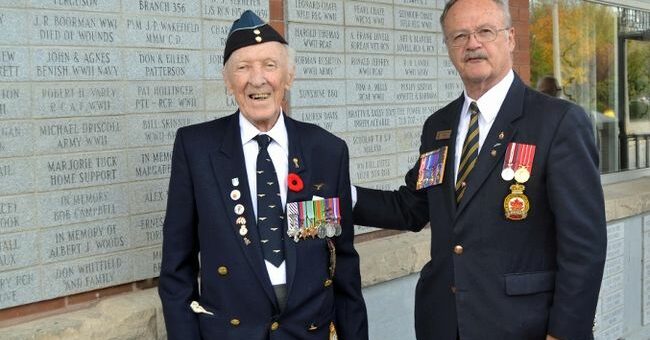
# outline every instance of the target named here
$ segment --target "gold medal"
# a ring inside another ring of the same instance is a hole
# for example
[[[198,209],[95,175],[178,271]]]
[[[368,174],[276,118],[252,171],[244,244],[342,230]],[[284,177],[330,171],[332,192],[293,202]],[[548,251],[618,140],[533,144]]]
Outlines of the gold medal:
[[[527,182],[530,177],[530,173],[526,167],[521,167],[515,171],[514,175],[514,179],[519,183],[523,183]]]
[[[526,218],[530,207],[529,201],[527,197],[523,192],[525,190],[525,186],[521,184],[514,184],[510,186],[511,193],[506,196],[504,200],[504,207],[505,217],[510,220],[522,220]]]

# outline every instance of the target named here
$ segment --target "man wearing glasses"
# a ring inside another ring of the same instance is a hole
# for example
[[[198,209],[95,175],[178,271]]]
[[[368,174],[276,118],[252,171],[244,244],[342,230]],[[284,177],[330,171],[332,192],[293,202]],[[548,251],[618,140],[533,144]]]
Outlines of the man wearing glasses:
[[[512,70],[515,35],[506,0],[450,0],[440,16],[449,56],[464,84],[464,94],[427,119],[422,132],[419,160],[405,176],[405,184],[396,191],[385,191],[357,188],[357,200],[354,210],[355,224],[416,231],[431,223],[431,260],[422,268],[416,291],[415,323],[418,340],[533,339],[593,339],[592,328],[606,252],[606,227],[603,196],[598,167],[598,156],[590,123],[584,110],[574,104],[544,95],[526,86]]]

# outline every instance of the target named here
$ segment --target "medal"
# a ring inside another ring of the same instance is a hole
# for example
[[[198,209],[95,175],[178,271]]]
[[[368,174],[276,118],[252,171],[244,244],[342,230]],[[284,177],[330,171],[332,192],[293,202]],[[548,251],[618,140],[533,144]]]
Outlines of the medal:
[[[245,209],[243,205],[241,204],[237,204],[234,208],[234,212],[238,215],[242,215],[244,213]]]
[[[241,196],[241,194],[239,190],[235,189],[231,191],[230,196],[232,200],[238,200]]]
[[[522,167],[515,171],[514,176],[515,181],[519,183],[525,183],[530,178],[530,174],[527,168],[523,167]]]
[[[510,186],[511,193],[506,196],[504,200],[504,212],[507,219],[516,221],[526,219],[530,206],[528,198],[523,192],[525,188],[525,186],[521,184],[514,184]]]
[[[517,145],[516,143],[510,143],[507,149],[504,160],[503,168],[501,174],[502,179],[506,181],[511,181],[514,177],[514,173],[513,165],[514,167],[513,161],[514,163],[515,152]]]
[[[247,225],[241,225],[239,230],[239,234],[242,236],[246,236],[246,235],[248,231],[247,227],[245,226]]]
[[[231,180],[232,185],[236,187],[239,185],[239,178],[237,177],[233,178]]]

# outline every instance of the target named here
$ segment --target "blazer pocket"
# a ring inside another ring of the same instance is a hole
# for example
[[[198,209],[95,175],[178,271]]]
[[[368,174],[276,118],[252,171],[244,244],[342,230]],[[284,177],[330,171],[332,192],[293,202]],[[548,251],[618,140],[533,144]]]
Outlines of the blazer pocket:
[[[555,282],[555,271],[543,271],[541,272],[516,273],[504,274],[505,282],[505,286],[506,294],[511,296],[532,294],[550,291],[554,290]]]

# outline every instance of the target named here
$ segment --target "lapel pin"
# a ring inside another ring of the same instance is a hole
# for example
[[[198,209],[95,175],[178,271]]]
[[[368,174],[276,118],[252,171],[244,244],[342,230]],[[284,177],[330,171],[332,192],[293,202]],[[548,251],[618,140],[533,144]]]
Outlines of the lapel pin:
[[[240,224],[241,225],[246,224],[246,218],[242,216],[239,216],[236,220],[236,224]]]
[[[493,149],[490,153],[492,157],[495,157],[497,155],[497,151]]]
[[[239,200],[239,199],[241,196],[241,194],[239,190],[235,189],[231,191],[230,196],[232,200]]]
[[[237,187],[239,184],[239,178],[237,177],[234,178],[233,177],[231,181],[233,186]]]
[[[298,158],[295,157],[292,159],[294,164],[295,168],[299,168],[300,166],[299,167],[299,162]]]
[[[246,245],[248,245],[252,242],[246,237],[243,238]]]
[[[242,215],[244,213],[245,209],[243,205],[241,204],[237,204],[234,208],[234,212],[238,215]]]
[[[316,183],[318,184],[314,184],[313,186],[316,191],[320,191],[321,189],[324,185],[324,183]]]
[[[239,234],[242,236],[246,236],[248,231],[246,225],[241,225],[239,230]]]
[[[498,136],[499,141],[500,140],[504,139],[505,135],[503,131],[501,131]]]

